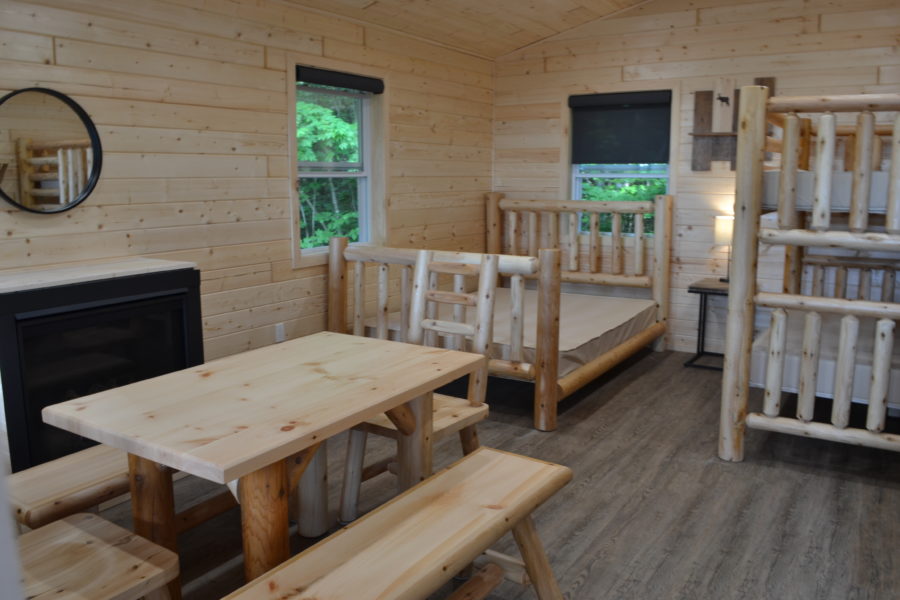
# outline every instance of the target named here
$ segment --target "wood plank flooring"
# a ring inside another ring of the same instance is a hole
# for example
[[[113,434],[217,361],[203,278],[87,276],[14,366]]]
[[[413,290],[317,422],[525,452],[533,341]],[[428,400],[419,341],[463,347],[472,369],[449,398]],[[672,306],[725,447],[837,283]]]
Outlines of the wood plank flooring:
[[[491,381],[491,419],[479,427],[482,444],[566,464],[576,472],[573,481],[536,513],[536,522],[565,596],[570,600],[619,599],[894,599],[900,597],[900,454],[750,430],[744,463],[726,463],[715,458],[721,373],[682,367],[685,353],[647,353],[632,360],[563,404],[557,433],[542,433],[531,429],[530,388],[524,384]],[[206,600],[220,597],[241,583],[239,516],[236,509],[180,537],[185,600]],[[344,437],[329,441],[332,507],[337,505]],[[363,485],[365,510],[389,497],[394,482],[385,476]],[[490,596],[491,600],[534,599],[533,591],[505,582]],[[187,479],[176,484],[179,496],[185,498],[216,490],[203,482]],[[438,449],[435,463],[442,466],[459,456],[459,444],[450,439]],[[107,511],[107,515],[127,524],[127,504]],[[513,542],[506,538],[497,548],[515,554]],[[391,447],[374,443],[376,453],[386,454]],[[432,600],[444,599],[448,590],[441,590]]]

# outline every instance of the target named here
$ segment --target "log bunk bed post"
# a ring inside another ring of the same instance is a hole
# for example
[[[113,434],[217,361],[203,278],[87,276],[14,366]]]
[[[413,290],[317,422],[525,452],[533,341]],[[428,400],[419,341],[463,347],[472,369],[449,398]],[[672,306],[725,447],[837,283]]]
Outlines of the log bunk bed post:
[[[768,90],[762,86],[742,87],[737,151],[734,244],[720,419],[719,457],[729,461],[743,460],[745,427],[900,451],[900,436],[884,433],[895,323],[900,317],[900,305],[895,300],[897,260],[863,256],[867,252],[900,252],[900,115],[890,127],[876,126],[873,111],[900,111],[900,95],[890,94],[822,97],[768,97]],[[756,305],[772,309],[762,413],[748,413],[754,315]],[[813,421],[824,335],[823,314],[840,316],[834,377],[830,391],[833,397],[830,423]],[[782,416],[780,403],[784,382],[788,309],[804,315],[796,417]],[[861,319],[875,320],[865,426],[855,427],[849,425]],[[783,294],[756,291],[758,243],[785,247],[785,266]],[[777,228],[760,227],[760,215],[764,201],[763,164],[765,150],[782,153],[777,201]],[[870,213],[873,170],[880,170],[880,136],[893,134],[893,150],[884,201],[884,233],[872,229],[881,225]],[[853,170],[845,227],[832,213],[844,194],[838,194],[833,169],[836,136],[847,136],[845,170]],[[808,229],[798,211],[798,169],[807,169],[811,133],[816,136],[813,194],[809,202]],[[776,145],[766,138],[766,121],[782,127],[784,136]],[[837,126],[835,112],[858,112],[855,126]],[[822,113],[816,128],[797,116],[797,112]],[[834,272],[832,296],[825,296],[826,267]],[[881,272],[880,300],[876,300],[873,271]],[[811,273],[808,296],[802,292],[804,267]],[[836,255],[809,254],[808,248],[836,249]],[[856,297],[851,299],[850,272],[857,273]]]

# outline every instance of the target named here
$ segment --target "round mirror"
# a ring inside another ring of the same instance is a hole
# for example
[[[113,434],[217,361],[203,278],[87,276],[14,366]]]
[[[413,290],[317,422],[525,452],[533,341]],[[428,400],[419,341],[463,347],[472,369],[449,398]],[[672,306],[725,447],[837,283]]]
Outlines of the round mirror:
[[[12,92],[0,98],[0,196],[10,203],[27,211],[38,213],[57,213],[73,208],[87,197],[96,185],[100,174],[102,153],[97,130],[87,113],[73,100],[64,94],[45,88],[27,88]]]

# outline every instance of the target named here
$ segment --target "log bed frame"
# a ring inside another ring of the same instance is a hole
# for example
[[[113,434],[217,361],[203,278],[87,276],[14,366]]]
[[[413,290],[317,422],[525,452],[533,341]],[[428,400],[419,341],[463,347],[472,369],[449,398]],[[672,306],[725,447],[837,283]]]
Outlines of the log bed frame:
[[[534,382],[534,427],[545,432],[557,429],[557,403],[655,340],[659,349],[663,348],[669,301],[672,196],[658,196],[654,202],[608,202],[503,200],[501,194],[489,194],[487,201],[488,253],[501,255],[498,272],[509,279],[511,290],[510,349],[508,359],[493,358],[488,365],[492,375]],[[364,335],[366,314],[375,315],[374,335],[387,338],[389,310],[400,310],[401,322],[408,319],[411,273],[417,250],[360,245],[348,246],[346,237],[331,240],[329,257],[328,330]],[[657,305],[657,321],[628,340],[559,378],[558,367],[560,289],[562,282],[644,288],[650,288]],[[522,292],[526,279],[536,280],[538,308],[535,356],[533,364],[523,361]],[[480,262],[481,253],[436,252],[435,261]],[[365,276],[367,263],[377,269],[376,300],[367,304]],[[622,215],[638,215],[635,236],[622,234]],[[644,235],[640,214],[654,213],[655,236]],[[612,214],[612,234],[600,236],[599,214]],[[579,214],[589,214],[590,230],[584,233],[576,232]],[[626,239],[631,240],[631,257],[626,270]],[[399,279],[391,276],[390,264],[400,268]],[[604,238],[611,242],[611,251],[603,252]],[[652,270],[647,267],[646,254],[653,255]],[[352,278],[353,294],[347,291]],[[398,338],[404,340],[402,327]]]
[[[900,94],[808,97],[768,97],[768,89],[761,86],[742,87],[736,169],[735,218],[720,422],[719,457],[731,461],[743,460],[745,427],[900,451],[900,436],[884,433],[895,322],[900,318],[900,303],[896,302],[895,285],[900,256],[900,114],[892,126],[876,125],[873,111],[900,111]],[[841,315],[830,424],[813,420],[822,313]],[[863,317],[876,320],[871,383],[865,428],[848,426],[859,322]],[[803,349],[796,415],[785,416],[781,406],[787,309],[804,313]],[[756,307],[772,308],[770,338],[762,413],[748,413],[750,360]],[[766,293],[757,291],[757,264],[759,244],[784,246],[785,251],[783,293]],[[780,153],[780,176],[777,199],[777,225],[770,227],[760,226],[761,209],[764,204],[763,176],[766,151]],[[881,216],[870,210],[870,184],[873,171],[881,168],[881,135],[893,135],[888,191]],[[854,172],[850,199],[833,197],[832,182],[837,135],[853,136],[847,141],[844,168]],[[797,205],[797,175],[809,166],[814,147],[815,193],[807,213]],[[835,113],[858,113],[855,127],[837,126]],[[834,285],[823,291],[824,269],[834,269]],[[767,123],[783,129],[782,139],[767,138]],[[858,285],[850,298],[847,274],[856,269]],[[831,214],[838,201],[849,206],[847,215]],[[796,113],[821,113],[816,124]],[[829,257],[808,253],[811,248],[832,253]],[[875,286],[873,273],[878,273],[882,284]],[[811,276],[804,286],[804,271]]]

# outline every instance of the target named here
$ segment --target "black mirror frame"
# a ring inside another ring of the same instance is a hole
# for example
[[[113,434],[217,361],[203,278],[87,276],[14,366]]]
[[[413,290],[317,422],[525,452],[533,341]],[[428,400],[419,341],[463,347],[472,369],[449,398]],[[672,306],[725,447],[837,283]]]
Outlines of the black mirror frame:
[[[10,204],[20,209],[37,214],[52,214],[64,212],[73,208],[81,203],[88,197],[95,187],[99,179],[102,166],[102,150],[98,130],[90,117],[85,110],[70,97],[62,93],[52,89],[40,87],[30,87],[13,91],[0,98],[0,108],[8,100],[17,95],[27,92],[37,92],[47,94],[60,100],[73,110],[86,128],[91,143],[92,155],[92,168],[85,187],[75,200],[63,206],[50,210],[37,210],[20,204],[14,200],[0,188],[0,197]]]

